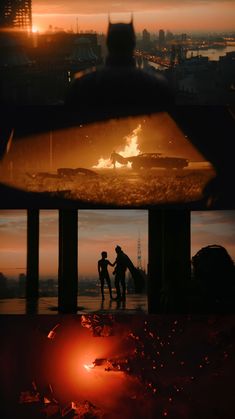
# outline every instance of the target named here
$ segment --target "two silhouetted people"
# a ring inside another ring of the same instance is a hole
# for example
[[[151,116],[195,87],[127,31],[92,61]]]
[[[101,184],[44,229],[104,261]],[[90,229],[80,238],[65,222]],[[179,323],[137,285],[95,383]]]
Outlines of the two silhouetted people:
[[[127,268],[132,272],[133,265],[131,261],[127,255],[123,252],[120,246],[116,246],[115,250],[117,255],[115,262],[111,263],[107,258],[107,252],[103,251],[101,254],[102,258],[98,262],[98,270],[101,287],[102,300],[104,300],[104,285],[105,279],[108,286],[110,297],[113,301],[112,290],[110,278],[108,270],[108,266],[115,266],[114,272],[115,278],[114,282],[116,290],[116,296],[115,300],[120,301],[125,301],[126,297],[126,286],[125,277]]]

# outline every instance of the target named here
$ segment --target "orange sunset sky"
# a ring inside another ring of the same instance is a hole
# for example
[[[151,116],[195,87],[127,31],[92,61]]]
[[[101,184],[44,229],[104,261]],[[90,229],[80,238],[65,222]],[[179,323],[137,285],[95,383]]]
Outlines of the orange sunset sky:
[[[157,32],[161,28],[175,32],[179,32],[186,31],[190,32],[197,31],[230,31],[235,30],[235,0],[127,0],[125,1],[119,0],[32,0],[33,20],[33,27],[40,31],[46,31],[50,25],[68,30],[72,29],[76,31],[77,24],[79,30],[94,30],[100,32],[105,32],[107,27],[108,13],[110,13],[112,21],[128,21],[131,11],[134,15],[134,21],[136,32],[141,31],[145,28],[153,32]]]
[[[79,253],[78,257],[79,273],[82,276],[90,275],[94,276],[97,272],[97,261],[100,257],[100,252],[105,249],[111,262],[115,260],[115,245],[121,245],[123,249],[131,258],[136,265],[137,257],[137,241],[140,234],[141,241],[143,265],[147,266],[147,227],[148,213],[144,210],[79,210]],[[0,271],[10,277],[17,277],[19,273],[26,271],[26,210],[0,210]],[[235,211],[206,211],[202,212],[193,212],[191,216],[191,254],[194,255],[201,247],[211,244],[220,244],[226,248],[231,257],[235,260]],[[51,276],[56,277],[58,268],[58,212],[53,210],[40,210],[40,277]]]

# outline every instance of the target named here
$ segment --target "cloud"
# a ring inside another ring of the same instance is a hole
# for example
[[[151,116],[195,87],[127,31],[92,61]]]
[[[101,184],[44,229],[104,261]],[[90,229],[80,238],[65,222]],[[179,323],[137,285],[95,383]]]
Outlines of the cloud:
[[[193,256],[200,248],[206,246],[215,244],[224,246],[234,260],[235,258],[235,211],[204,211],[202,212],[192,212],[191,217],[192,224],[191,225],[191,252]]]
[[[124,228],[128,227],[132,229],[133,228],[137,228],[141,226],[145,226],[147,222],[147,211],[143,210],[92,210],[80,210],[78,220],[79,218],[79,231],[84,232],[92,231],[95,229],[99,229],[103,230],[105,228],[114,229],[115,227]]]
[[[194,225],[196,226],[202,224],[202,225],[206,223],[206,225],[213,224],[228,224],[232,227],[235,226],[235,211],[229,210],[231,211],[227,211],[223,210],[224,211],[206,211],[192,212],[191,218]]]
[[[26,228],[26,210],[0,210],[0,229],[2,232],[7,230],[11,230],[13,231],[14,229],[21,230]]]
[[[164,9],[185,7],[200,7],[224,4],[233,4],[235,0],[157,0],[145,0],[147,1],[139,0],[116,1],[108,0],[93,0],[89,2],[86,0],[67,0],[69,1],[61,0],[35,0],[33,7],[33,13],[70,14],[95,14],[112,13],[133,12],[156,11]]]

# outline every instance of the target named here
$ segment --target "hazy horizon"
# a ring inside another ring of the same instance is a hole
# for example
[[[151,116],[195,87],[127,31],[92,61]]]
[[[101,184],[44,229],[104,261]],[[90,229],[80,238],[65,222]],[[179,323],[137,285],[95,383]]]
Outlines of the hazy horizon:
[[[35,30],[42,31],[47,30],[50,25],[62,28],[66,30],[88,30],[92,29],[98,32],[106,32],[108,23],[108,16],[110,15],[111,21],[129,21],[133,13],[135,28],[137,32],[146,28],[151,31],[157,32],[161,29],[169,30],[173,32],[188,31],[231,31],[235,30],[235,0],[160,0],[156,2],[155,0],[148,0],[144,2],[139,0],[131,0],[115,2],[107,0],[93,0],[89,2],[82,0],[78,1],[74,0],[32,0],[32,6],[33,26]]]
[[[79,276],[95,276],[97,272],[97,264],[101,251],[106,250],[108,254],[108,258],[112,263],[116,258],[115,246],[120,245],[136,265],[137,259],[137,243],[139,235],[141,240],[142,259],[143,267],[147,268],[148,256],[147,251],[148,229],[147,224],[148,214],[147,210],[79,210],[78,248],[79,246],[78,257]],[[0,210],[0,272],[12,278],[26,272],[26,210]],[[226,248],[233,260],[235,260],[235,211],[200,211],[191,213],[191,253],[192,257],[203,246],[218,244]],[[58,212],[54,210],[40,210],[40,278],[56,277],[58,270]]]

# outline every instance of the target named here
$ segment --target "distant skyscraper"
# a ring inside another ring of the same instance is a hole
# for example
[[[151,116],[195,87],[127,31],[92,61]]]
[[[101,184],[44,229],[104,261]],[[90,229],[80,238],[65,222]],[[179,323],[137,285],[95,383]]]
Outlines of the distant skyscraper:
[[[142,33],[143,41],[146,42],[150,42],[150,34],[145,28]]]
[[[167,30],[166,35],[166,41],[172,41],[174,39],[174,35],[171,31]]]
[[[143,49],[149,50],[147,49],[149,49],[151,44],[150,34],[145,28],[142,33],[142,43]]]
[[[162,48],[165,44],[165,31],[162,29],[160,29],[159,32],[159,47]]]
[[[32,27],[32,0],[0,0],[0,28],[16,28],[28,31],[31,31]]]

